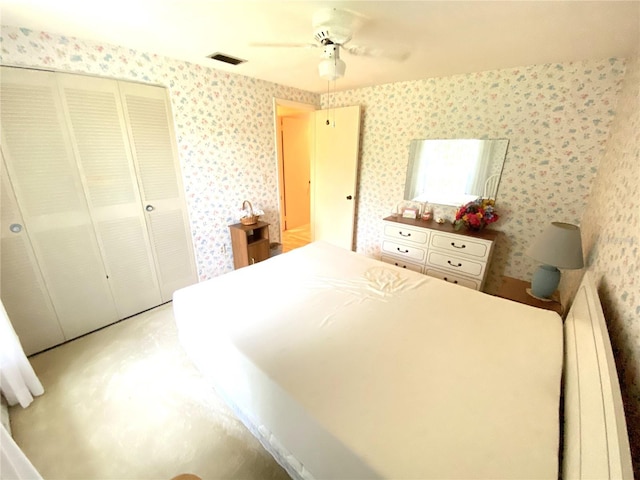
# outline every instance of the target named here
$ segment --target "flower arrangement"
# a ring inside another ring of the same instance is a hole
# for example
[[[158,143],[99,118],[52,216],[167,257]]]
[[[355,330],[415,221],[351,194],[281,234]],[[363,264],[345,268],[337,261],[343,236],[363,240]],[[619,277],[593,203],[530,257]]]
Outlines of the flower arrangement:
[[[455,230],[459,230],[464,226],[469,230],[476,231],[480,231],[487,225],[495,222],[500,218],[494,207],[495,201],[491,199],[485,199],[479,198],[458,208],[453,224]]]

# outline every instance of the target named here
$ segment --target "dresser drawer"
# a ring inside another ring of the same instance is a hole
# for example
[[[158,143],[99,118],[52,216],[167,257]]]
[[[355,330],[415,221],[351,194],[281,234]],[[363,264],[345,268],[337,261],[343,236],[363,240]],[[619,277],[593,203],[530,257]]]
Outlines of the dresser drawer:
[[[439,270],[427,267],[425,271],[426,275],[459,285],[476,290],[480,290],[480,281],[459,276],[452,273]]]
[[[396,257],[386,256],[388,255],[384,255],[380,258],[384,262],[393,265],[420,273],[422,273],[422,265],[403,260]]]
[[[381,242],[381,260],[393,265],[418,272],[456,284],[481,291],[484,286],[494,245],[499,233],[489,230],[477,234],[455,231],[451,225],[441,225],[433,222],[400,218],[396,216],[390,216],[383,219]]]
[[[424,262],[426,255],[426,250],[416,246],[391,241],[384,239],[382,245],[382,252],[396,256],[411,259],[412,261],[421,263]]]
[[[426,245],[428,242],[429,232],[425,230],[420,230],[405,226],[401,224],[397,224],[393,225],[385,224],[384,229],[384,237],[391,240],[397,240],[403,242],[409,242]]]
[[[480,260],[487,260],[490,250],[491,242],[485,242],[467,237],[462,235],[448,235],[440,233],[435,233],[431,235],[430,247],[436,248],[456,254],[462,254],[472,256],[477,258]]]
[[[448,271],[455,272],[465,275],[468,275],[482,279],[485,268],[485,264],[481,262],[458,257],[435,251],[429,251],[427,262],[427,266],[431,266]]]

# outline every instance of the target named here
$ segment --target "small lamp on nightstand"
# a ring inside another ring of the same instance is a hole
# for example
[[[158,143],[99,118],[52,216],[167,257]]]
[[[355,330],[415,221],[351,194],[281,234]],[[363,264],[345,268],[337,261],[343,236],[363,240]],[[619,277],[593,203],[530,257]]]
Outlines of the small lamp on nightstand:
[[[559,283],[561,274],[558,268],[567,269],[579,269],[584,267],[580,230],[578,226],[566,223],[552,222],[527,250],[526,255],[542,263],[534,273],[531,284],[531,294],[536,297],[544,299],[550,298],[557,288]]]

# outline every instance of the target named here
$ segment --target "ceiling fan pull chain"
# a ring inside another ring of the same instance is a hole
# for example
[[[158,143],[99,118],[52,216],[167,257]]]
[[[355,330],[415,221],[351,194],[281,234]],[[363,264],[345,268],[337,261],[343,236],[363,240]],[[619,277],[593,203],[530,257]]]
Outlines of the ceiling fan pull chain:
[[[330,100],[330,80],[327,80],[327,111],[326,116],[327,114],[326,121],[326,125],[329,126],[330,124],[329,116]]]
[[[336,125],[335,118],[335,104],[333,107],[333,127],[334,129]],[[336,88],[336,81],[334,78],[333,93],[335,96]]]

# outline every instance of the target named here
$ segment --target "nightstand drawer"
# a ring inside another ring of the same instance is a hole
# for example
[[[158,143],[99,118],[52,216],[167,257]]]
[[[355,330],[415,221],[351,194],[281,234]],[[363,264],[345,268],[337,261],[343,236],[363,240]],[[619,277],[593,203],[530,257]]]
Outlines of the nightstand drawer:
[[[481,260],[487,258],[490,251],[491,242],[484,242],[460,235],[452,236],[440,233],[434,233],[431,237],[430,246],[436,248],[451,252],[451,253],[468,255],[476,257]]]
[[[480,262],[458,257],[448,255],[434,251],[430,251],[427,260],[427,265],[433,266],[447,271],[456,272],[465,275],[469,275],[475,277],[482,278],[486,264]]]
[[[409,242],[421,244],[427,244],[429,235],[427,231],[423,230],[413,229],[400,224],[392,225],[385,224],[384,229],[384,236],[389,239],[404,242]]]
[[[473,279],[466,278],[458,276],[449,272],[445,272],[443,271],[430,268],[427,267],[425,271],[426,275],[446,281],[452,283],[476,290],[480,290],[480,282]]]
[[[393,265],[420,273],[422,273],[422,265],[406,261],[393,257],[384,255],[381,257],[381,261]]]
[[[415,262],[423,262],[426,256],[426,251],[425,249],[401,243],[384,240],[382,246],[383,252],[396,256],[410,259]]]

